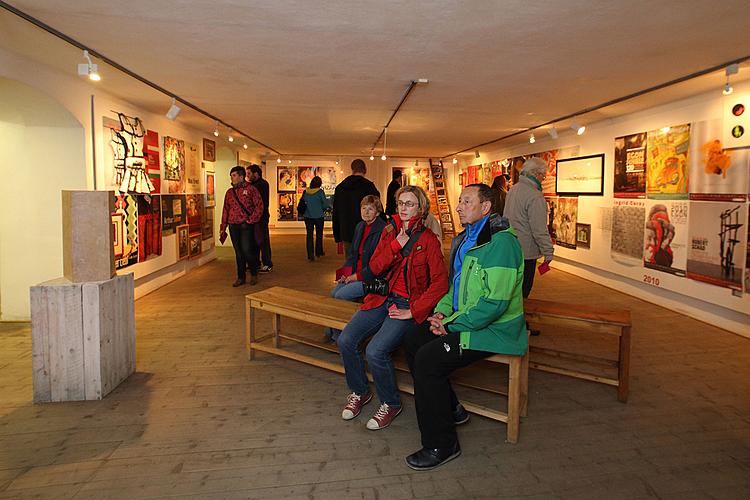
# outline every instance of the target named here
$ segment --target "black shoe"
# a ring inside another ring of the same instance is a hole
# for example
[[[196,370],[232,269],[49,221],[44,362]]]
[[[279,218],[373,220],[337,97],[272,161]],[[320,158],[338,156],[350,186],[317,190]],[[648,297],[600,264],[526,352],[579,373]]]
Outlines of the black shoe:
[[[237,279],[232,285],[232,287],[237,287],[241,286],[245,284],[245,280]]]
[[[539,330],[530,330],[530,335],[533,336],[539,336],[541,333],[541,331]]]
[[[406,457],[406,462],[409,467],[418,471],[425,471],[434,469],[459,456],[461,452],[458,442],[456,442],[453,447],[431,449],[423,448],[415,453]]]
[[[455,425],[461,425],[467,423],[470,419],[470,415],[467,411],[460,402],[454,409],[452,413],[453,419]]]

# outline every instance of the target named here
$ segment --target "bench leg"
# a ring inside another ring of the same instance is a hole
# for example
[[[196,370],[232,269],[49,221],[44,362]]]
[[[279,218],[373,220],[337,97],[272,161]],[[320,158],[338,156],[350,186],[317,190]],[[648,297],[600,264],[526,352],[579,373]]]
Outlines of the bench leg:
[[[623,327],[620,337],[619,344],[618,369],[618,400],[622,402],[627,402],[629,390],[629,365],[630,361],[631,327]]]
[[[250,361],[254,360],[255,351],[252,347],[252,345],[255,341],[255,309],[251,307],[250,301],[246,301],[245,322],[246,320],[246,348],[248,359]]]
[[[521,406],[521,387],[522,383],[521,366],[521,358],[519,357],[512,360],[509,366],[508,410],[507,425],[507,441],[511,443],[517,443],[519,432],[519,426]]]
[[[521,359],[521,371],[520,375],[521,381],[520,395],[521,399],[520,404],[520,416],[526,417],[528,412],[528,383],[529,361],[529,352],[527,351],[525,355]]]
[[[273,346],[276,348],[281,348],[281,340],[279,336],[280,330],[280,318],[281,318],[280,314],[273,314],[272,319]]]

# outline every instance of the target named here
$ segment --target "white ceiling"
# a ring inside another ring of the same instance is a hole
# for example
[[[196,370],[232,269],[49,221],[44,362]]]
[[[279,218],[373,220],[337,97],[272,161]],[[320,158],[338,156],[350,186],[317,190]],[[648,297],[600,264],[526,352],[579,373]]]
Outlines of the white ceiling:
[[[136,0],[124,2],[85,0],[62,2],[43,0],[10,0],[10,4],[233,125],[284,154],[362,155],[368,152],[412,79],[427,78],[430,84],[416,87],[388,129],[388,153],[392,156],[443,156],[657,84],[750,55],[750,4],[747,0],[623,1],[567,0],[530,2],[518,0],[431,1],[413,2],[387,0],[369,1]],[[0,14],[0,45],[73,74],[82,52],[3,10]],[[588,123],[720,87],[725,77],[718,72],[582,117]],[[100,84],[108,91],[150,111],[165,113],[169,99],[104,65]],[[183,112],[179,119],[208,133],[214,124],[194,113]],[[743,64],[737,80],[750,77],[750,69]],[[526,135],[504,141],[504,146],[524,141]]]

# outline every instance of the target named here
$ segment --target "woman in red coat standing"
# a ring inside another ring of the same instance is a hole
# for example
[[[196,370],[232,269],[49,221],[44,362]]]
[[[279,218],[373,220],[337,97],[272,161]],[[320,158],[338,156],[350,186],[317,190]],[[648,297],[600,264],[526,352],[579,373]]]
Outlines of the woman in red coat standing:
[[[391,353],[401,344],[405,332],[412,324],[424,322],[440,299],[448,290],[448,273],[443,259],[442,244],[433,232],[424,226],[424,219],[429,211],[429,199],[421,188],[414,186],[404,186],[396,194],[398,212],[384,229],[377,247],[370,261],[370,270],[377,276],[385,276],[385,280],[380,287],[365,285],[366,296],[363,305],[343,330],[337,342],[340,349],[350,393],[341,415],[344,420],[352,420],[372,398],[359,347],[363,341],[371,337],[365,353],[381,406],[367,423],[367,429],[377,430],[388,426],[401,411],[401,403]]]

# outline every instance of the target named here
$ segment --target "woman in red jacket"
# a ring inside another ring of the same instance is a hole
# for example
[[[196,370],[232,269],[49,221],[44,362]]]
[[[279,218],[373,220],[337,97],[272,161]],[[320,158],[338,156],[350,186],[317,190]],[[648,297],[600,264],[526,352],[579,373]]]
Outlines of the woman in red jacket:
[[[448,289],[448,272],[443,260],[442,244],[432,231],[424,226],[424,218],[429,211],[429,199],[421,188],[414,186],[404,186],[396,194],[398,212],[384,229],[377,247],[369,263],[372,274],[387,278],[384,294],[368,293],[361,308],[343,330],[337,341],[345,369],[347,384],[351,392],[342,414],[344,420],[353,419],[372,398],[359,347],[364,340],[372,337],[366,349],[366,358],[382,405],[367,423],[367,429],[377,430],[388,426],[402,410],[391,354],[401,343],[406,330],[415,323],[423,323]]]

